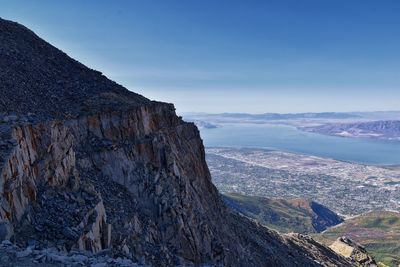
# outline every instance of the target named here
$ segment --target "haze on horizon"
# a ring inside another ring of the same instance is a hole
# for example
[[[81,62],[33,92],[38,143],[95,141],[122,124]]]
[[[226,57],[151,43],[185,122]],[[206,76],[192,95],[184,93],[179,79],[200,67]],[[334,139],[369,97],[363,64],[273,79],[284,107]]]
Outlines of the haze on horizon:
[[[341,112],[354,111],[399,110],[400,93],[400,5],[399,1],[319,1],[315,0],[253,1],[220,0],[190,1],[120,1],[116,4],[109,1],[69,1],[64,3],[53,1],[12,1],[0,0],[0,17],[19,22],[34,30],[37,34],[76,59],[92,68],[102,71],[105,75],[132,90],[152,99],[174,103],[179,112],[237,112],[260,113],[271,112],[286,113],[335,111]]]

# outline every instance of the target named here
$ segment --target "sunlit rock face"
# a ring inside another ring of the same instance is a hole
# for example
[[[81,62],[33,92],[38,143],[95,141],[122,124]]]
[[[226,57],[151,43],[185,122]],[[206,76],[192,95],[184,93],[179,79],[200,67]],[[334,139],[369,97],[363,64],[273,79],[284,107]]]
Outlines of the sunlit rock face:
[[[198,131],[194,124],[185,122],[175,114],[174,105],[151,101],[124,88],[82,65],[42,40],[22,25],[0,19],[0,94],[0,237],[25,247],[34,243],[37,248],[52,247],[64,252],[76,249],[100,253],[105,251],[114,257],[125,257],[157,266],[170,266],[190,264],[203,264],[233,266],[344,266],[351,264],[327,248],[302,236],[283,236],[225,208],[212,182],[205,160],[204,148]]]
[[[337,253],[345,257],[355,263],[357,266],[374,267],[378,266],[376,262],[372,256],[368,254],[364,247],[348,238],[344,237],[339,237],[335,242],[330,245],[330,248]]]

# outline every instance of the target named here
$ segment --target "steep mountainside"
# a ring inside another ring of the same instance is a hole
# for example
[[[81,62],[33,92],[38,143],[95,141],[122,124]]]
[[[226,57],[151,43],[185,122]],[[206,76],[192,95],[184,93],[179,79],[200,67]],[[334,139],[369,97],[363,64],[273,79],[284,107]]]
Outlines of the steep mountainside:
[[[348,237],[366,247],[367,251],[371,253],[376,260],[384,263],[389,266],[398,266],[400,263],[400,213],[387,211],[374,211],[347,220],[341,225],[328,230],[319,235],[316,235],[315,238],[328,245],[332,244],[335,239],[342,236]]]
[[[45,42],[21,25],[0,19],[0,89],[1,97],[0,120],[0,237],[12,241],[21,246],[34,245],[38,248],[50,247],[65,250],[77,249],[126,257],[157,266],[172,266],[182,264],[211,264],[231,266],[343,266],[352,264],[327,248],[302,235],[282,236],[238,214],[227,210],[211,180],[205,160],[204,148],[197,128],[191,123],[186,123],[176,116],[173,105],[150,101],[108,80],[98,72],[88,69]]]
[[[226,204],[233,209],[247,216],[256,220],[262,224],[284,233],[294,232],[305,233],[314,233],[324,231],[329,227],[342,223],[343,219],[328,208],[316,202],[303,199],[293,199],[289,200],[281,199],[272,199],[261,197],[240,195],[236,193],[222,195]]]
[[[54,117],[76,116],[89,111],[98,111],[106,109],[127,109],[131,107],[149,103],[150,101],[143,97],[127,90],[114,82],[109,80],[99,72],[90,69],[69,57],[61,51],[42,40],[29,30],[21,25],[3,20],[0,23],[0,52],[1,56],[0,65],[0,88],[1,92],[0,105],[0,112],[11,112],[15,114],[55,118]]]

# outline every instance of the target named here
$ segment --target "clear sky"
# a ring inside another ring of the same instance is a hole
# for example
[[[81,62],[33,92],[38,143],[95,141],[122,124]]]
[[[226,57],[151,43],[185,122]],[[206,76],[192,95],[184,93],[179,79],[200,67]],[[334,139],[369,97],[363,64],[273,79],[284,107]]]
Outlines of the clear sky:
[[[109,77],[130,89],[152,99],[175,103],[178,112],[292,112],[400,110],[400,1],[394,0],[292,0],[260,1],[208,0],[76,1],[36,1],[0,0],[0,17],[20,22],[33,30],[40,36],[88,66],[99,70]]]

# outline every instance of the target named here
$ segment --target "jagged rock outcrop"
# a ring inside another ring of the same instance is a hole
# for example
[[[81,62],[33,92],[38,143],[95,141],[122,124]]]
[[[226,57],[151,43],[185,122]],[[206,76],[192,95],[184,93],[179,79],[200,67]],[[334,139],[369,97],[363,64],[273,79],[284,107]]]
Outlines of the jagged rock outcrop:
[[[0,266],[5,267],[13,267],[17,266],[32,267],[40,266],[44,267],[63,266],[78,267],[82,266],[101,267],[107,266],[116,267],[143,267],[147,265],[139,263],[135,263],[130,259],[118,257],[119,258],[111,258],[107,250],[99,254],[93,253],[86,251],[81,251],[73,250],[68,252],[66,251],[62,251],[52,248],[46,248],[42,249],[35,247],[34,244],[22,249],[5,239],[0,245]]]
[[[368,254],[364,247],[348,238],[344,237],[340,237],[329,247],[337,253],[349,259],[357,265],[355,266],[372,267],[376,267],[377,263],[372,256]]]
[[[213,186],[205,160],[204,148],[198,131],[194,124],[185,122],[176,115],[173,105],[151,101],[131,92],[71,59],[21,25],[0,19],[0,138],[0,234],[21,246],[34,243],[37,248],[55,247],[61,251],[79,249],[97,252],[106,250],[116,257],[121,256],[157,266],[170,266],[188,264],[207,264],[233,266],[351,266],[350,262],[308,238],[283,236],[227,209]]]

